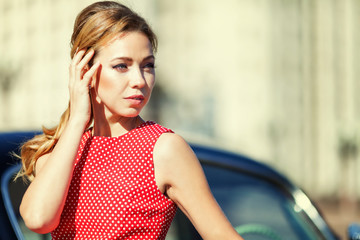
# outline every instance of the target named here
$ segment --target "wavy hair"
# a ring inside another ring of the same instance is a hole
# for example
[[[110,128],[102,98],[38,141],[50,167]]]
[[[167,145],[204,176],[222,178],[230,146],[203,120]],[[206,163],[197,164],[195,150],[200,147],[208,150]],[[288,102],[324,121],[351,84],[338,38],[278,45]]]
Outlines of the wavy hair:
[[[74,25],[73,33],[71,39],[71,46],[70,57],[73,58],[77,49],[95,49],[95,56],[102,46],[117,35],[123,33],[136,31],[141,32],[147,36],[155,53],[157,49],[157,38],[147,22],[139,15],[127,7],[119,3],[112,1],[102,1],[91,4],[80,12],[76,18]],[[32,181],[36,174],[35,168],[38,158],[52,151],[61,135],[70,117],[70,101],[68,107],[61,117],[58,125],[52,128],[42,128],[43,133],[24,143],[21,147],[20,157],[22,162],[22,167],[16,178],[21,177]],[[92,124],[93,120],[92,112],[87,128]],[[92,66],[92,60],[88,64]]]

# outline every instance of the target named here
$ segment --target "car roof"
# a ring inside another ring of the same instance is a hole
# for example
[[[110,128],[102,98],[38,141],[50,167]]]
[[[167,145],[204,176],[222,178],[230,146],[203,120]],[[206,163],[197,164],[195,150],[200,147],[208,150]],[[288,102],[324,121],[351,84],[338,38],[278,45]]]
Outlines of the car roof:
[[[19,159],[13,154],[19,154],[20,148],[20,144],[31,138],[36,134],[40,132],[36,131],[18,131],[16,132],[4,132],[0,133],[0,157],[1,155],[0,164],[0,174],[6,170],[8,168],[18,163]]]

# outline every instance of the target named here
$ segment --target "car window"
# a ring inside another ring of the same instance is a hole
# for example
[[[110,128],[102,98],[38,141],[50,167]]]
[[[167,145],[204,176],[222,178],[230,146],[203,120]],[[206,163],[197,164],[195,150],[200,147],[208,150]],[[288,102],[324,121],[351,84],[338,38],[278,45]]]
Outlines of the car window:
[[[265,179],[243,172],[211,165],[205,164],[204,170],[215,198],[235,228],[247,239],[300,239],[322,239],[314,225],[296,204],[291,196],[279,186]]]
[[[21,217],[19,212],[19,208],[23,194],[24,194],[28,184],[23,181],[22,179],[18,179],[14,182],[14,177],[20,168],[20,166],[15,166],[8,169],[3,175],[1,180],[3,185],[7,184],[8,187],[2,187],[2,194],[3,200],[7,206],[5,206],[10,220],[18,239],[33,240],[50,240],[51,238],[50,234],[38,234],[29,230],[25,225]]]

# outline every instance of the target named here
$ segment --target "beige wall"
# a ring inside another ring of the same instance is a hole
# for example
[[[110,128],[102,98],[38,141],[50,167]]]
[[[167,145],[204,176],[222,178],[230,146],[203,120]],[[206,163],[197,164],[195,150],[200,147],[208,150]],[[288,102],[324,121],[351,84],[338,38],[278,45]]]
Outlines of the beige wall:
[[[160,42],[157,58],[157,88],[149,107],[144,114],[183,134],[189,139],[203,139],[229,149],[246,154],[268,163],[287,175],[314,196],[346,195],[350,191],[360,196],[359,157],[346,146],[354,146],[359,150],[360,127],[359,66],[360,54],[359,50],[360,36],[356,28],[360,19],[360,2],[356,0],[230,0],[218,1],[196,0],[127,0],[126,4],[142,14],[152,24]],[[54,125],[67,104],[67,84],[69,57],[69,41],[75,16],[84,6],[94,1],[36,0],[0,0],[0,70],[0,100],[0,131],[40,128],[41,124]],[[339,146],[348,151],[339,155]],[[10,84],[6,84],[7,75],[11,76]]]

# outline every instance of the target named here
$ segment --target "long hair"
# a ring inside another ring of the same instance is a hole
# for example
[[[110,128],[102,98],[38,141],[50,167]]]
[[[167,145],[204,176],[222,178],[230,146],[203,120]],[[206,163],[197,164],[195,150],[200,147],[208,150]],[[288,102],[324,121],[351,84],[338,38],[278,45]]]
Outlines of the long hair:
[[[73,32],[71,39],[71,48],[70,55],[72,60],[77,49],[94,49],[96,55],[101,47],[114,37],[120,33],[137,31],[141,32],[147,36],[155,53],[157,49],[157,40],[156,36],[144,19],[127,7],[119,3],[111,1],[103,1],[91,4],[80,12],[75,20]],[[36,174],[35,167],[38,158],[52,151],[61,135],[70,117],[70,102],[68,107],[61,117],[58,125],[52,128],[47,128],[43,127],[43,133],[36,136],[22,145],[20,155],[22,163],[22,167],[17,176],[25,178],[32,181]],[[92,124],[93,120],[92,112],[87,128]],[[88,63],[92,66],[92,60]]]

